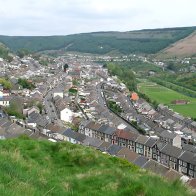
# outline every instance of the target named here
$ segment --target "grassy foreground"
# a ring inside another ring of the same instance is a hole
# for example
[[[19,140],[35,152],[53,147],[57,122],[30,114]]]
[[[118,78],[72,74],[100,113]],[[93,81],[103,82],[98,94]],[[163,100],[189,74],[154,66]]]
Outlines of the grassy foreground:
[[[48,141],[38,141],[32,140],[23,136],[17,139],[13,139],[2,141],[0,141],[0,195],[15,195],[59,195],[112,195],[164,195],[162,196],[176,195],[180,196],[185,195],[191,195],[187,188],[177,181],[170,183],[163,179],[155,175],[153,175],[130,164],[124,160],[109,156],[90,148],[77,145],[73,145],[69,143],[52,143]]]
[[[148,81],[141,83],[139,83],[138,87],[141,92],[145,94],[151,99],[157,101],[158,103],[162,103],[169,106],[171,108],[175,111],[185,116],[196,118],[196,98],[189,97],[187,96],[170,89],[152,82],[146,82]],[[181,105],[175,105],[170,103],[175,100],[180,100],[180,99],[184,100],[188,100],[190,102],[189,104]]]

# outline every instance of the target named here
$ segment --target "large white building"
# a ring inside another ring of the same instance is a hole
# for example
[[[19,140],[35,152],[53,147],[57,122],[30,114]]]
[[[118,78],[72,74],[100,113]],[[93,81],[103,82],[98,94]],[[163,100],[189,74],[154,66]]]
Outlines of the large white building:
[[[60,119],[66,122],[67,122],[71,123],[73,118],[73,112],[68,108],[66,108],[60,111]]]

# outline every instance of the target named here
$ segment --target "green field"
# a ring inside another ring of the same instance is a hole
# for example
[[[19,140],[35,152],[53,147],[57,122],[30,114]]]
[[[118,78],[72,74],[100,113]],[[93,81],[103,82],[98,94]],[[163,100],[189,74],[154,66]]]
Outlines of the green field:
[[[156,175],[139,168],[122,159],[107,155],[105,155],[98,151],[89,147],[85,147],[78,145],[73,145],[67,142],[55,143],[47,141],[36,141],[23,136],[17,139],[0,140],[0,195],[5,196],[32,196],[40,196],[38,195],[47,196],[100,196],[104,195],[109,196],[145,195],[146,196],[184,196],[195,195],[178,181],[170,182]]]
[[[196,98],[189,97],[185,95],[179,93],[175,91],[162,86],[152,82],[146,82],[139,83],[138,86],[139,91],[145,94],[151,99],[157,101],[158,103],[162,103],[169,106],[171,108],[175,111],[185,116],[196,118]],[[170,103],[174,100],[181,100],[179,99],[186,100],[187,100],[191,103],[184,105],[174,105]]]

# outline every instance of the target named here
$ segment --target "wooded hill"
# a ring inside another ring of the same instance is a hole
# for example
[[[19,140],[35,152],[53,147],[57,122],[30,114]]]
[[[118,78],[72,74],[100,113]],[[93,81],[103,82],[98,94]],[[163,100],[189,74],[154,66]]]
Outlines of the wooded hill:
[[[116,51],[124,54],[137,53],[152,54],[156,53],[174,43],[179,40],[184,38],[188,36],[196,30],[196,27],[182,27],[180,28],[151,29],[135,31],[121,32],[99,32],[78,34],[63,36],[0,36],[0,41],[10,48],[11,50],[16,52],[20,49],[24,48],[34,52],[46,50],[57,50],[61,49],[67,51],[73,51],[89,53],[104,54],[108,53],[112,51]]]

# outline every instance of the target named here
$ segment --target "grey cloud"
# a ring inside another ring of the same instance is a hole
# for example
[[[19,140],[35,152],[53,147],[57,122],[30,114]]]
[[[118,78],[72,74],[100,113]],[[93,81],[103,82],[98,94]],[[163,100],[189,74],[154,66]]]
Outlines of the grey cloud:
[[[66,0],[0,0],[0,34],[17,35],[47,35],[70,34],[83,32],[96,31],[111,30],[126,31],[136,29],[178,26],[182,26],[195,25],[196,13],[194,9],[196,6],[196,0],[150,0],[146,1],[142,0]]]

